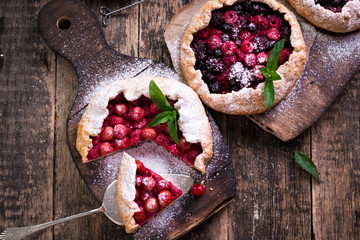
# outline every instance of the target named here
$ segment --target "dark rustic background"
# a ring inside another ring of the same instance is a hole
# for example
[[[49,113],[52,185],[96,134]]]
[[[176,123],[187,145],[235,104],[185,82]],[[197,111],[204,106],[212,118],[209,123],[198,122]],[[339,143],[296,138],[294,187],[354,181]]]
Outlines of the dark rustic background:
[[[360,234],[360,130],[359,87],[360,71],[358,71],[337,100],[312,128],[293,140],[285,143],[260,128],[246,117],[226,115],[210,111],[221,130],[232,153],[237,175],[238,194],[234,202],[181,239],[311,239],[358,239]],[[99,206],[83,182],[71,158],[66,141],[66,120],[77,90],[77,78],[71,65],[48,48],[39,34],[36,23],[38,12],[47,1],[4,1],[0,2],[0,200],[0,231],[12,226],[21,226],[37,224],[95,208]],[[178,8],[190,2],[177,0],[150,0],[138,6],[127,10],[114,17],[108,27],[104,29],[106,38],[112,47],[125,54],[157,60],[171,65],[170,58],[162,35],[167,24]],[[115,225],[104,216],[99,214],[72,221],[33,235],[27,239],[121,239],[126,238],[123,228]],[[321,184],[319,184],[295,164],[292,154],[300,149],[312,157],[320,172]],[[83,1],[99,15],[98,10],[101,5],[114,9],[136,1],[94,1]]]

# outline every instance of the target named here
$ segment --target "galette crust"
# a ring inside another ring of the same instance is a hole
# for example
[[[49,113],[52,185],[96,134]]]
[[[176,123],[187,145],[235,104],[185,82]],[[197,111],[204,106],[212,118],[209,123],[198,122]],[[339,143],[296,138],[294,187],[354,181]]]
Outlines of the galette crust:
[[[200,70],[195,70],[194,66],[196,61],[194,52],[190,46],[193,39],[193,35],[200,30],[208,26],[211,19],[211,11],[217,9],[243,1],[231,0],[213,0],[206,3],[199,11],[190,22],[183,35],[180,48],[180,60],[183,73],[187,82],[198,94],[204,103],[215,110],[228,114],[241,115],[257,114],[266,111],[267,109],[263,93],[264,83],[260,83],[256,89],[250,88],[244,88],[239,91],[225,94],[214,94],[210,93],[208,86],[202,79],[202,75]],[[296,19],[295,15],[288,10],[285,6],[273,0],[256,0],[256,2],[261,2],[267,4],[271,9],[285,14],[284,19],[289,22],[291,29],[290,43],[294,49],[287,62],[278,68],[277,73],[281,76],[281,80],[274,81],[275,96],[274,105],[286,96],[300,76],[305,66],[306,60],[306,47],[299,24]]]
[[[108,102],[116,97],[119,93],[123,93],[125,98],[130,101],[134,101],[143,95],[149,98],[149,82],[153,79],[167,98],[174,101],[177,100],[174,106],[179,113],[178,126],[187,142],[194,143],[200,143],[203,151],[200,155],[197,156],[194,163],[194,167],[205,174],[206,165],[212,157],[213,151],[213,145],[212,132],[209,121],[207,117],[203,106],[197,94],[189,87],[177,81],[170,79],[151,76],[143,76],[129,79],[115,81],[106,86],[94,95],[89,104],[78,125],[76,146],[82,157],[84,163],[88,162],[87,155],[93,146],[91,136],[96,136],[100,133],[103,122],[110,112],[107,109]]]
[[[331,11],[326,9],[319,4],[315,4],[314,0],[288,0],[297,12],[309,21],[316,26],[332,32],[338,32],[342,33],[349,32],[356,30],[360,28],[360,0],[355,0],[347,2],[343,7],[341,12],[335,13]]]
[[[124,152],[119,170],[118,178],[116,185],[116,195],[119,212],[127,233],[134,233],[140,226],[135,222],[134,215],[135,212],[139,212],[140,210],[138,206],[135,202],[135,197],[136,193],[135,182],[137,166],[136,167],[135,159],[131,157],[131,156]]]

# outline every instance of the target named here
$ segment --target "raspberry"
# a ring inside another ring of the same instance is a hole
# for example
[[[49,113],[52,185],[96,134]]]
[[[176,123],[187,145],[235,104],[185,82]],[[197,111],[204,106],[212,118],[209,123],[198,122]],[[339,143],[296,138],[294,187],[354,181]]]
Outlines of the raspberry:
[[[264,77],[260,71],[259,68],[262,68],[266,66],[260,65],[256,65],[254,68],[253,73],[255,78],[259,80],[263,80],[264,78]]]
[[[221,50],[225,56],[231,56],[235,54],[237,49],[237,48],[236,44],[232,41],[228,41],[226,42],[225,42],[221,48]]]
[[[262,53],[257,54],[257,64],[262,65],[266,64],[267,63],[268,57],[267,53],[264,52],[260,52]]]
[[[207,27],[201,30],[196,33],[196,36],[201,39],[205,39],[208,38],[209,34],[209,27]]]
[[[209,35],[212,36],[210,35],[215,35],[219,36],[219,37],[223,35],[223,32],[222,31],[212,27],[210,27],[210,30]]]
[[[219,36],[215,35],[211,35],[208,39],[207,41],[207,45],[211,50],[215,50],[220,48],[222,45],[223,44],[221,38]]]
[[[245,55],[244,61],[245,65],[251,68],[255,67],[256,63],[256,55],[253,53],[249,53]]]
[[[283,48],[280,54],[278,62],[279,65],[282,64],[287,61],[292,52],[292,50],[288,48]]]
[[[234,55],[232,56],[227,56],[223,57],[223,58],[222,60],[225,65],[229,66],[233,65],[236,61],[236,56]]]
[[[281,23],[279,19],[277,18],[279,17],[273,16],[268,16],[268,21],[270,29],[271,28],[279,28],[281,25]]]
[[[278,41],[280,39],[280,35],[278,30],[275,28],[271,28],[269,29],[268,30],[266,36],[271,40]]]
[[[233,11],[227,11],[224,15],[224,19],[225,23],[232,25],[238,20],[238,15]]]
[[[199,184],[193,184],[191,188],[191,192],[196,196],[198,196],[198,197],[203,195],[205,191],[205,187],[203,185]]]
[[[253,21],[257,26],[258,29],[268,29],[268,22],[266,18],[261,15],[256,15],[253,19]]]
[[[250,41],[246,40],[245,39],[242,43],[240,48],[242,52],[247,53],[253,52],[253,45]]]
[[[220,74],[223,71],[224,67],[223,63],[220,60],[220,59],[209,57],[206,62],[206,66],[208,71],[216,74]]]
[[[245,57],[245,53],[244,53],[239,49],[238,49],[236,54],[237,56],[237,61],[239,62],[243,62],[243,61]]]
[[[250,32],[246,31],[243,31],[241,32],[239,37],[242,41],[247,40],[251,41],[254,37]]]

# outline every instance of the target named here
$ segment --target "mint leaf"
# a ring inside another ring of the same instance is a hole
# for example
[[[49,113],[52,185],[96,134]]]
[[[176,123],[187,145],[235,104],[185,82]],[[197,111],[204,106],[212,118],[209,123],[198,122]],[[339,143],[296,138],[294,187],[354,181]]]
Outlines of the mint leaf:
[[[264,77],[266,78],[270,78],[271,76],[270,70],[268,68],[264,67],[260,68],[259,69],[259,70]]]
[[[151,80],[149,86],[149,94],[151,99],[158,108],[163,111],[170,111],[175,109],[175,108],[171,106],[166,98],[162,92],[153,80]]]
[[[160,113],[147,125],[150,127],[155,126],[162,123],[168,122],[171,117],[172,113],[171,111],[165,111]]]
[[[264,91],[264,95],[266,104],[269,110],[271,108],[274,101],[274,97],[275,93],[274,89],[273,80],[265,78]]]
[[[270,75],[269,79],[274,80],[280,80],[281,78],[281,76],[277,73],[274,71],[270,71]]]
[[[267,63],[267,68],[271,71],[276,71],[278,67],[278,60],[282,49],[283,49],[285,41],[285,39],[281,39],[283,40],[278,41],[275,45],[270,52]]]
[[[177,134],[177,124],[176,115],[176,111],[172,111],[172,115],[171,115],[169,120],[168,123],[168,127],[170,135],[176,144],[179,145],[179,140]]]
[[[313,162],[304,152],[299,151],[297,152],[296,152],[294,157],[296,162],[300,165],[299,166],[309,173],[314,176],[317,181],[320,182],[319,175],[319,174],[315,165]]]

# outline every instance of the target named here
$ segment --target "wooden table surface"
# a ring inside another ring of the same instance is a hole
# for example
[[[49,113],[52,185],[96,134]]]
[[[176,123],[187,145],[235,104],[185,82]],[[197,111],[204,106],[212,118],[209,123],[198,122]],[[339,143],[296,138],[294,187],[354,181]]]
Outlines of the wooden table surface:
[[[236,169],[238,189],[236,199],[221,211],[185,235],[180,239],[359,239],[360,233],[360,90],[360,68],[340,96],[315,125],[296,138],[288,142],[283,142],[260,128],[246,117],[226,115],[209,110],[226,139]],[[0,1],[0,211],[0,232],[9,227],[32,225],[64,217],[99,207],[99,203],[94,198],[82,180],[71,158],[66,141],[66,120],[77,90],[77,77],[71,65],[48,48],[39,34],[36,22],[38,12],[47,1],[43,0],[29,1]],[[104,29],[106,38],[111,46],[124,54],[157,60],[171,66],[170,56],[163,38],[164,29],[178,8],[186,4],[190,0],[149,0],[139,6],[127,10],[112,18],[110,25]],[[103,215],[99,214],[75,220],[34,234],[26,239],[127,239],[124,229],[114,224]],[[293,151],[301,150],[311,156],[319,171],[321,180],[320,185],[293,161]],[[117,1],[86,0],[86,4],[99,16],[98,8],[103,5],[113,9],[135,2],[127,0]]]

